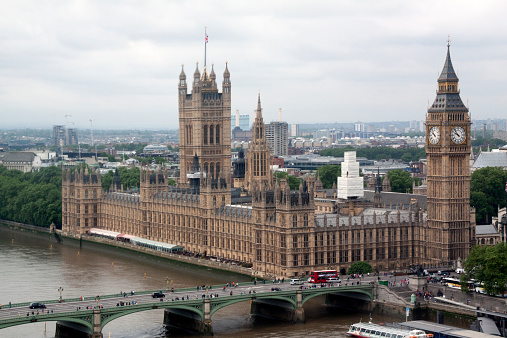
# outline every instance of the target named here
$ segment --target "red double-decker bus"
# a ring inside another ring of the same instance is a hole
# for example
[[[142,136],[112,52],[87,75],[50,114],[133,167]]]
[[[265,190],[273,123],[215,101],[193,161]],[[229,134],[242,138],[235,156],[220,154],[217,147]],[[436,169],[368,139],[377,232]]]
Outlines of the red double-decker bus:
[[[309,283],[325,283],[327,282],[329,278],[338,278],[338,274],[336,270],[321,270],[317,271],[311,271]]]

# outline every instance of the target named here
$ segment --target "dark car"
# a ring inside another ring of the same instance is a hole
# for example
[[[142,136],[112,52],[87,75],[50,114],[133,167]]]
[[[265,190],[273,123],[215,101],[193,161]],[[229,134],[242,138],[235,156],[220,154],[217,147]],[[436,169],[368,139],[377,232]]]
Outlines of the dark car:
[[[43,303],[33,302],[31,304],[30,302],[29,308],[32,309],[45,309],[46,307]]]
[[[277,287],[273,287],[275,288],[271,288],[271,291],[281,291],[281,288]]]
[[[152,294],[152,298],[164,298],[165,296],[166,295],[160,292],[155,292]]]

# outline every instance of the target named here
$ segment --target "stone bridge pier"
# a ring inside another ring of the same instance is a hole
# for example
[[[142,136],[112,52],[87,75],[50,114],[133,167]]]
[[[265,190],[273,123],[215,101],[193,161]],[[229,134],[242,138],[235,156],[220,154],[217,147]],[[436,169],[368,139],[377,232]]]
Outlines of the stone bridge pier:
[[[103,335],[101,331],[101,318],[100,309],[93,310],[92,321],[93,325],[92,330],[87,326],[79,324],[79,323],[63,321],[57,321],[56,326],[55,338],[103,338]]]
[[[303,305],[303,296],[301,290],[297,290],[295,297],[295,304],[281,299],[253,299],[251,306],[251,313],[254,315],[267,317],[273,319],[280,320],[296,324],[305,322],[305,315]]]
[[[205,299],[203,305],[203,316],[202,316],[196,312],[179,308],[169,308],[164,310],[164,325],[172,327],[186,332],[208,336],[212,336],[213,334],[211,315],[211,308],[210,299]]]

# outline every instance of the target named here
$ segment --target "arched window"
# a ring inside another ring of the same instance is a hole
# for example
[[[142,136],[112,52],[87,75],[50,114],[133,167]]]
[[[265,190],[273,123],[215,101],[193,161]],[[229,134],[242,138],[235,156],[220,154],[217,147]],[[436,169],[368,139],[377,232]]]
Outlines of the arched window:
[[[297,227],[297,215],[293,215],[293,227]]]
[[[218,125],[216,125],[216,131],[215,129],[216,138],[216,142],[214,143],[219,144],[220,144],[220,126]]]
[[[308,214],[305,213],[304,216],[304,226],[307,227],[308,227]]]
[[[218,177],[220,173],[220,164],[218,161],[216,164],[216,176]]]
[[[213,196],[213,206],[216,207],[216,196]]]
[[[209,143],[212,144],[213,144],[214,138],[214,129],[213,125],[210,125],[209,128]]]
[[[212,163],[210,163],[209,174],[213,179],[215,175],[214,174],[214,164]]]
[[[493,238],[490,238],[490,245],[493,245]]]
[[[204,125],[203,130],[203,142],[205,145],[208,144],[208,126],[206,125]]]
[[[204,163],[204,165],[203,169],[205,173],[208,173],[208,169],[209,165],[206,161],[206,163]]]

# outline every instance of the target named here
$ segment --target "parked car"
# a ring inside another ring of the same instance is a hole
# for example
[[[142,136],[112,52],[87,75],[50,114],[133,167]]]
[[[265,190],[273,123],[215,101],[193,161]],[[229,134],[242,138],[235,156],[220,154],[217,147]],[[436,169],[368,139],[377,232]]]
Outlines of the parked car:
[[[164,298],[165,296],[166,295],[161,292],[155,292],[152,294],[152,298]]]
[[[36,302],[32,302],[31,304],[30,302],[29,308],[32,309],[44,309],[47,307],[42,303]]]

